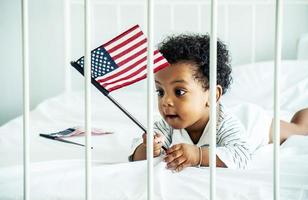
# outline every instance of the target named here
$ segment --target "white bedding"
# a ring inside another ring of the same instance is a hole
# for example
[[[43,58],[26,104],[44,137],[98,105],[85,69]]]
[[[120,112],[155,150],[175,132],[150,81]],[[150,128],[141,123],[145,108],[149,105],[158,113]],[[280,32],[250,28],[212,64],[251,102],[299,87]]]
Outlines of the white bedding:
[[[37,133],[62,130],[69,127],[83,124],[83,93],[76,92],[58,96],[42,103],[30,113],[30,123],[31,199],[84,199],[84,147],[77,146],[49,140],[39,137]],[[128,163],[127,159],[132,139],[141,135],[142,131],[135,125],[102,95],[93,89],[93,106],[92,125],[105,130],[114,132],[114,134],[101,136],[93,136],[93,199],[146,199],[146,161]],[[257,131],[266,128],[255,125],[256,119],[263,113],[271,113],[272,105],[271,88],[273,75],[263,70],[270,67],[273,63],[267,62],[251,65],[239,66],[234,69],[234,82],[231,92],[227,93],[223,100],[228,107],[240,118],[249,132],[250,138],[256,137]],[[267,145],[257,151],[249,170],[241,171],[226,169],[217,169],[217,199],[272,199],[272,145]],[[0,127],[0,199],[22,199],[22,118],[19,117]],[[165,169],[165,165],[160,159],[156,159],[155,170],[155,196],[159,199],[208,199],[209,190],[209,168],[188,168],[180,173],[173,173]],[[308,137],[300,136],[293,136],[281,148],[281,199],[308,199]],[[308,107],[308,62],[288,61],[283,63],[282,70],[282,92],[281,99],[282,119],[288,120],[298,108]],[[114,93],[115,98],[138,119],[145,125],[146,107],[146,94],[133,92],[124,89]],[[75,140],[82,143],[84,138],[76,138]]]

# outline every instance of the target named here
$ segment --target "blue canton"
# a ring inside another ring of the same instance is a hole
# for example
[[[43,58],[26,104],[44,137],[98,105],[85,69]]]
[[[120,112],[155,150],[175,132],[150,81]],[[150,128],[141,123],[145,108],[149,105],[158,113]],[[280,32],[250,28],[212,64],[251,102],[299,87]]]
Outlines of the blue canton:
[[[91,75],[95,80],[95,78],[103,76],[119,67],[117,65],[110,56],[108,52],[102,47],[98,47],[100,48],[95,49],[92,51],[91,52]],[[77,62],[83,69],[84,67],[84,57],[81,57]]]

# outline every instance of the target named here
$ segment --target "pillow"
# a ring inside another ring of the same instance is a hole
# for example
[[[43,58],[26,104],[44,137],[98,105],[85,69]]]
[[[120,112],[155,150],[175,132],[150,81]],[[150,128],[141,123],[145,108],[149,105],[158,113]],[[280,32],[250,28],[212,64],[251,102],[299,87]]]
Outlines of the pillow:
[[[274,61],[269,61],[267,62],[261,62],[238,66],[235,66],[232,73],[233,83],[230,90],[223,96],[227,105],[236,105],[238,101],[242,101],[256,104],[268,110],[273,110],[274,78]],[[294,112],[300,109],[308,106],[308,61],[303,61],[289,60],[287,61],[282,61],[280,73],[280,98],[281,110],[285,110]]]

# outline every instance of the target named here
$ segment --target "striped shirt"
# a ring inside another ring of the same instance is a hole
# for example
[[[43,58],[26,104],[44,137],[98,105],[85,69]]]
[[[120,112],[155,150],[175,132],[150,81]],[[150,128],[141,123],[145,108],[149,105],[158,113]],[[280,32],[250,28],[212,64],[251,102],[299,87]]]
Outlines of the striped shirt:
[[[217,125],[216,140],[217,144],[216,153],[220,160],[225,163],[228,168],[237,169],[244,169],[248,166],[248,162],[251,158],[251,152],[248,146],[246,139],[247,135],[245,129],[238,119],[234,116],[228,113],[226,113],[224,107],[219,103],[218,108]],[[175,144],[184,143],[193,144],[200,147],[209,147],[209,124],[208,122],[197,144],[193,143],[189,135],[185,129],[174,129],[163,120],[159,120],[154,123],[154,132],[162,135],[164,139],[163,146],[168,148]],[[137,147],[140,143],[140,139],[133,144],[133,149]],[[142,138],[141,141],[142,144]]]

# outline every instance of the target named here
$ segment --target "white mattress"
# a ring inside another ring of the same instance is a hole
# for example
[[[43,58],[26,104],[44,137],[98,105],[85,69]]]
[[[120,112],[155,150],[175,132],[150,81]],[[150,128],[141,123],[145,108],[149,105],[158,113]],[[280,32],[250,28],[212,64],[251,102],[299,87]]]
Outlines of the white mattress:
[[[84,199],[84,148],[39,137],[38,134],[61,130],[70,127],[83,124],[83,92],[76,92],[57,96],[44,102],[30,113],[30,137],[31,183],[30,192],[31,199]],[[102,95],[93,88],[93,109],[92,122],[93,126],[109,131],[114,131],[112,135],[92,136],[93,148],[93,199],[146,199],[146,161],[128,163],[127,159],[132,139],[141,135],[143,132]],[[224,102],[241,120],[249,132],[249,137],[255,137],[255,133],[258,128],[265,129],[264,127],[258,127],[253,122],[260,110],[264,113],[270,114],[272,109],[271,96],[272,74],[264,71],[273,65],[269,62],[251,65],[239,66],[234,69],[234,83],[231,91],[224,96]],[[257,151],[249,169],[244,171],[225,169],[217,169],[217,199],[263,199],[272,199],[272,145],[267,145]],[[0,199],[22,199],[22,118],[19,117],[0,127]],[[158,158],[155,163],[155,198],[160,199],[207,199],[209,194],[209,171],[208,167],[200,168],[188,168],[180,173],[173,173],[165,168],[165,163]],[[308,199],[308,137],[300,136],[293,136],[281,148],[281,199]],[[308,62],[288,61],[283,63],[282,70],[282,91],[281,100],[282,118],[288,120],[298,108],[308,107]],[[145,125],[146,119],[146,93],[135,92],[125,89],[113,93],[114,97],[137,118]],[[75,138],[76,141],[83,143],[84,138]]]

